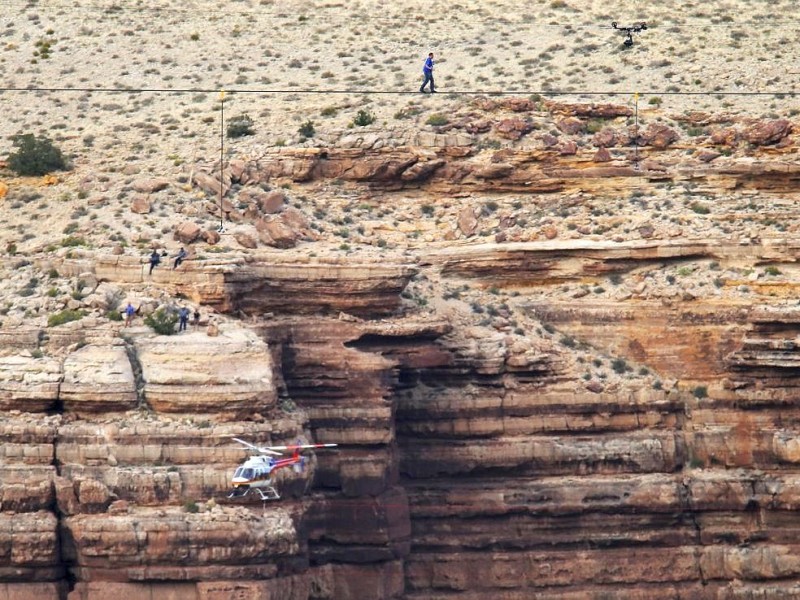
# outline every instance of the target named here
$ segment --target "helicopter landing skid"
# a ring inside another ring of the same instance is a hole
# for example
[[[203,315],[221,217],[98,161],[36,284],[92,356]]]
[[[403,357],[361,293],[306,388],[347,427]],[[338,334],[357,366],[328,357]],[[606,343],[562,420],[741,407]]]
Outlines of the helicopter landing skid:
[[[231,499],[237,499],[246,497],[251,491],[257,492],[262,501],[277,500],[281,498],[277,491],[273,486],[268,486],[266,487],[258,487],[254,488],[246,487],[238,487],[231,490],[227,497]]]

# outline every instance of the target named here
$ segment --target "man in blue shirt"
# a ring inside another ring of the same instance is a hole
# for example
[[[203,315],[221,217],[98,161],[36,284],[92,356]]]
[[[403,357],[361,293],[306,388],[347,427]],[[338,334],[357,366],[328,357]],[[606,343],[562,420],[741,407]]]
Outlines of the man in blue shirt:
[[[434,59],[433,61],[434,53],[429,53],[428,57],[425,62],[423,68],[424,80],[419,92],[425,93],[425,86],[430,82],[430,93],[436,93],[433,75]]]

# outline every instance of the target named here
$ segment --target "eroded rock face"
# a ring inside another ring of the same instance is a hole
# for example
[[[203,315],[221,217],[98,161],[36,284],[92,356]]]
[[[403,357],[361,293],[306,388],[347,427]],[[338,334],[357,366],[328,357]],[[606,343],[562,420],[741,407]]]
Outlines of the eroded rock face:
[[[413,258],[317,260],[286,250],[193,262],[178,274],[162,268],[145,280],[141,261],[131,256],[63,260],[59,270],[83,276],[100,299],[103,286],[153,285],[247,319],[253,330],[233,326],[228,317],[192,333],[166,338],[134,333],[123,354],[112,328],[95,318],[45,331],[13,325],[1,330],[0,393],[8,413],[0,422],[0,597],[90,600],[121,598],[340,600],[477,598],[556,599],[792,598],[799,595],[796,533],[800,503],[799,372],[797,283],[746,277],[747,289],[725,295],[712,280],[686,287],[681,276],[661,290],[651,282],[665,268],[700,261],[793,269],[800,252],[791,235],[763,243],[757,238],[685,239],[679,226],[669,241],[648,221],[624,222],[640,239],[623,242],[576,237],[552,220],[531,224],[540,242],[423,247]],[[669,153],[671,132],[656,128],[639,173],[622,161],[636,131],[619,122],[594,140],[604,153],[563,136],[537,139],[535,147],[486,152],[447,144],[459,134],[426,133],[435,149],[383,148],[369,136],[345,150],[299,149],[268,153],[262,163],[232,160],[222,182],[255,187],[274,177],[308,181],[332,176],[393,190],[408,185],[465,194],[482,189],[543,192],[606,186],[616,200],[621,182],[653,180],[794,193],[800,170],[777,139],[776,148],[740,159]],[[283,469],[274,477],[281,503],[225,504],[231,472],[248,454],[231,443],[233,436],[268,445],[310,440],[342,444],[339,451],[308,455],[304,473]],[[453,289],[486,288],[490,302],[459,308],[456,296],[401,318],[399,294],[421,268]],[[569,123],[631,114],[625,106],[544,104]],[[516,215],[504,209],[478,216],[473,205],[462,230],[497,227],[495,240],[511,239]],[[226,198],[221,211],[234,220],[297,218],[290,227],[305,227],[291,207],[266,218],[259,193],[245,210]],[[490,99],[491,123],[541,109],[541,101]],[[747,130],[737,121],[723,136],[703,136],[703,143],[735,143]],[[718,125],[734,122],[696,114],[690,123]],[[28,356],[40,343],[59,360]],[[575,235],[593,235],[588,223],[580,223]],[[615,287],[601,294],[585,282]],[[249,321],[269,310],[270,319]]]
[[[60,363],[56,359],[48,358],[35,359],[35,358],[16,355],[0,358],[0,406],[5,410],[15,409],[30,412],[38,412],[46,410],[54,406],[58,398],[59,387],[62,377],[62,371]]]
[[[275,562],[298,553],[297,535],[292,520],[286,511],[276,508],[267,513],[236,507],[218,507],[208,512],[193,514],[182,510],[138,509],[126,515],[83,515],[67,518],[65,523],[73,545],[67,549],[68,559],[74,561],[82,579],[157,579],[180,580],[259,579],[277,572]],[[216,568],[208,565],[218,563]]]
[[[70,354],[64,361],[64,375],[59,394],[66,410],[79,413],[96,412],[125,411],[134,408],[138,401],[135,381],[130,361],[124,346],[120,344],[115,346],[88,345]]]
[[[268,346],[247,332],[240,330],[228,330],[215,337],[210,337],[201,332],[191,332],[176,336],[162,336],[136,340],[136,348],[144,382],[144,399],[156,412],[202,414],[229,413],[243,416],[249,411],[267,411],[275,405],[277,395],[273,379],[273,368]]]

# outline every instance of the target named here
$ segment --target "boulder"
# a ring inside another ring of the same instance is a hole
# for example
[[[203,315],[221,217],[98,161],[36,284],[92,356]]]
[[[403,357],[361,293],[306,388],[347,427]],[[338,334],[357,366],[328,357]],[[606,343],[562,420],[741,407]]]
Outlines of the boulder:
[[[605,147],[600,147],[595,154],[592,161],[600,163],[610,162],[612,158],[609,150]]]
[[[221,237],[220,233],[218,231],[211,229],[213,230],[206,230],[202,232],[201,236],[203,240],[207,243],[211,245],[217,244],[220,241]]]
[[[712,143],[716,145],[733,146],[736,144],[738,137],[737,129],[729,127],[730,128],[719,128],[711,132],[710,138]]]
[[[599,148],[615,147],[617,140],[617,136],[615,130],[609,127],[606,127],[594,134],[592,140],[593,144]]]
[[[229,173],[221,187],[219,178],[207,173],[200,171],[193,174],[193,181],[195,185],[208,194],[217,197],[219,197],[221,189],[223,197],[229,191],[231,183]]]
[[[239,244],[244,247],[249,249],[253,249],[257,248],[258,244],[257,240],[253,236],[248,233],[242,232],[234,232],[234,237]]]
[[[468,133],[473,134],[486,133],[491,129],[492,125],[491,121],[487,119],[480,119],[476,120],[472,120],[464,124],[464,130]]]
[[[170,182],[167,178],[159,177],[151,178],[140,179],[133,182],[133,189],[138,192],[148,194],[157,192],[165,189],[170,186]]]
[[[309,229],[310,223],[308,219],[304,213],[298,209],[293,207],[288,207],[280,216],[280,220],[293,229],[300,231]]]
[[[131,212],[138,214],[147,214],[151,212],[151,205],[150,201],[148,197],[143,195],[135,195],[131,203]]]
[[[649,239],[653,237],[655,232],[654,228],[651,224],[646,224],[638,227],[638,232],[641,237],[645,239]]]
[[[665,125],[658,123],[651,123],[639,136],[639,143],[642,145],[650,146],[656,149],[664,149],[679,139],[678,133],[673,129]]]
[[[778,143],[792,132],[792,126],[791,122],[785,119],[778,119],[766,122],[757,122],[744,131],[744,138],[750,143],[757,146],[770,145]]]
[[[297,243],[299,236],[298,232],[289,225],[283,219],[275,219],[263,222],[259,230],[260,234],[259,239],[266,244],[274,247],[286,249],[294,247]]]
[[[258,206],[263,213],[270,214],[280,213],[284,208],[287,199],[284,193],[278,190],[274,190],[266,193],[258,198]]]
[[[468,237],[474,234],[477,229],[478,224],[478,220],[472,207],[468,206],[462,208],[458,215],[457,224],[458,228],[462,233],[464,235]]]
[[[518,140],[534,129],[533,124],[525,120],[518,118],[511,118],[499,121],[495,126],[495,131],[498,135],[507,139]]]
[[[542,229],[542,233],[546,239],[555,239],[558,235],[558,231],[556,227],[552,225],[548,225]]]
[[[176,229],[174,233],[174,239],[186,244],[194,243],[203,233],[200,226],[192,222],[187,221],[180,224]]]
[[[585,124],[581,119],[574,117],[567,117],[556,122],[556,127],[562,132],[569,135],[574,135],[583,132],[585,129]]]
[[[560,154],[565,156],[577,154],[578,147],[576,142],[573,140],[566,140],[559,144],[557,149]]]

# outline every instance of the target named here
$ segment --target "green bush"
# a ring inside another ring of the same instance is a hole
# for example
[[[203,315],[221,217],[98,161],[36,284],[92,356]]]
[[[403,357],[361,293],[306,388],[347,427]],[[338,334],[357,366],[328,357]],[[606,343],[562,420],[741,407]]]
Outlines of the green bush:
[[[175,333],[175,326],[178,321],[178,315],[163,308],[160,308],[153,313],[145,317],[144,323],[160,335],[171,335]]]
[[[360,127],[367,126],[375,122],[376,118],[375,115],[366,110],[360,109],[353,120],[353,124]]]
[[[227,138],[236,138],[245,136],[254,135],[255,132],[253,128],[254,124],[253,119],[246,114],[245,114],[234,117],[229,120],[227,128]]]
[[[427,124],[434,126],[441,126],[446,125],[449,121],[447,117],[443,115],[439,114],[434,114],[429,116],[427,120]]]
[[[12,144],[17,150],[8,156],[8,167],[17,174],[25,176],[37,176],[44,175],[53,171],[66,169],[66,162],[60,150],[54,146],[46,136],[37,137],[32,134],[18,134],[11,137]]]
[[[86,242],[83,237],[73,236],[69,236],[62,239],[61,244],[62,247],[72,247],[85,246]]]
[[[187,500],[184,504],[184,508],[185,512],[194,514],[199,512],[199,507],[194,500]]]
[[[621,358],[614,358],[611,364],[612,368],[616,373],[621,374],[625,372],[630,369],[625,359]]]
[[[312,121],[308,120],[299,127],[298,132],[302,136],[306,138],[310,138],[314,136],[316,132],[314,125]]]
[[[116,321],[118,322],[123,320],[123,317],[120,311],[116,310],[110,310],[106,312],[106,318],[110,320],[111,321]]]
[[[82,310],[65,309],[48,317],[48,327],[55,327],[70,322],[82,319],[86,314],[86,312]]]

